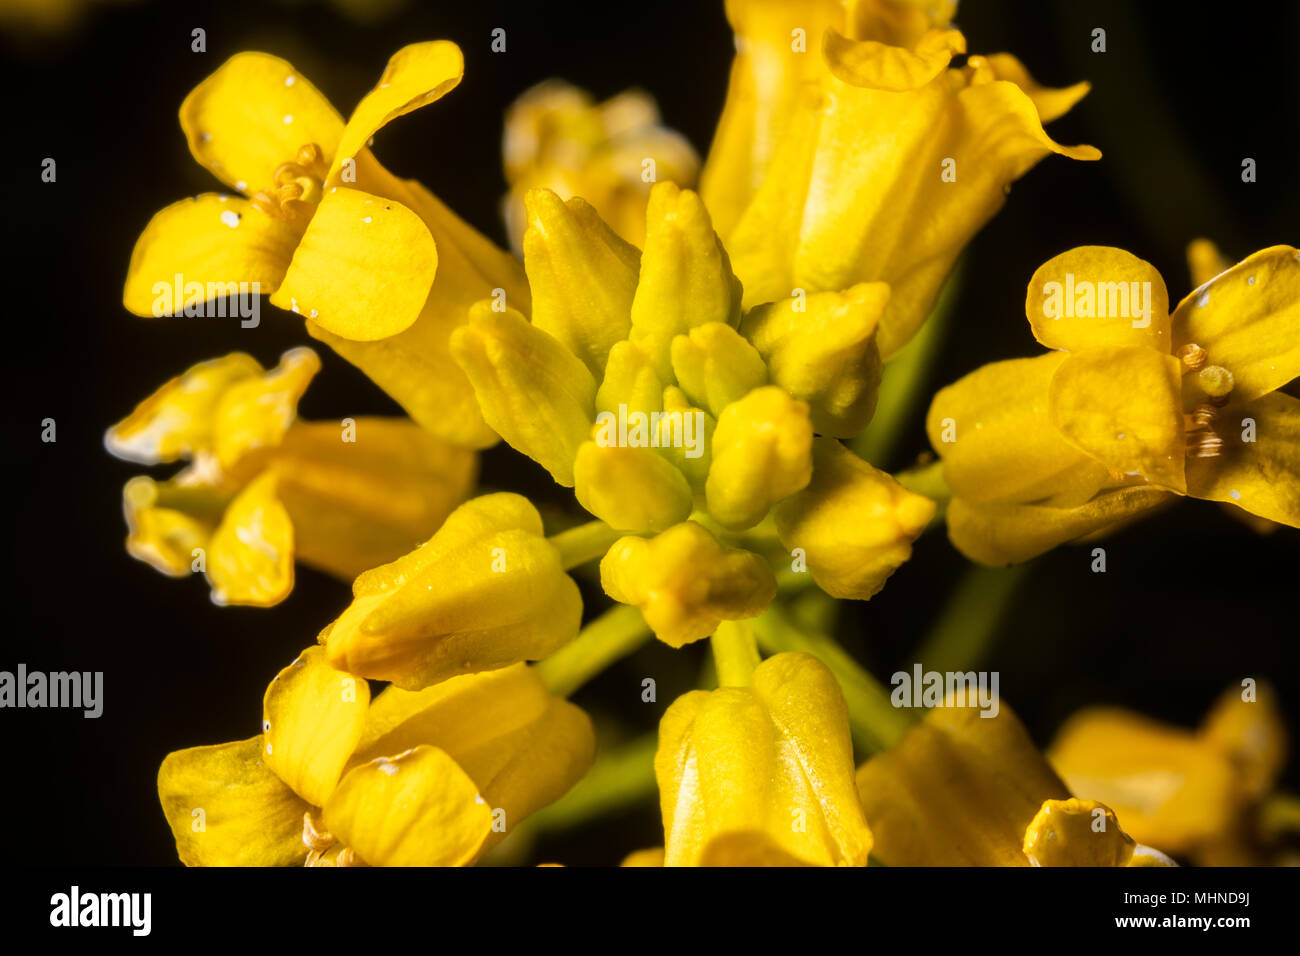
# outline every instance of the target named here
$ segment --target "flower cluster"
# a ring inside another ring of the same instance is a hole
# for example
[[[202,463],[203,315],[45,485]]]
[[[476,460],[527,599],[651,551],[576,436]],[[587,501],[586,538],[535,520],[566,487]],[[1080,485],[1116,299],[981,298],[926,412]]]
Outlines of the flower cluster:
[[[135,477],[125,490],[130,553],[172,576],[205,570],[218,603],[272,605],[290,592],[295,558],[353,581],[351,600],[266,690],[260,736],[168,755],[157,788],[182,861],[192,865],[468,865],[515,831],[556,818],[570,789],[607,787],[622,765],[598,751],[592,719],[564,698],[652,635],[675,649],[710,637],[714,664],[703,685],[667,705],[641,776],[658,787],[664,844],[627,855],[625,865],[1170,865],[1168,853],[1234,860],[1248,852],[1226,835],[1258,827],[1282,758],[1283,732],[1272,707],[1226,698],[1196,735],[1127,715],[1083,713],[1044,757],[1008,706],[989,714],[952,695],[921,721],[891,710],[876,681],[828,636],[837,599],[872,600],[938,517],[959,550],[977,562],[1006,565],[1128,521],[1180,494],[1228,502],[1275,522],[1297,526],[1298,402],[1278,390],[1300,371],[1295,249],[1268,248],[1205,283],[1171,313],[1161,276],[1121,250],[1084,246],[1050,260],[1031,279],[1027,315],[1048,355],[993,364],[938,392],[926,423],[940,464],[894,476],[857,453],[896,355],[918,334],[961,250],[1006,201],[1012,183],[1049,155],[1095,161],[1095,148],[1057,145],[1042,129],[1088,91],[1041,87],[1010,54],[968,55],[951,0],[728,0],[737,49],[718,131],[704,165],[641,92],[602,102],[557,81],[527,91],[506,117],[504,214],[517,257],[477,232],[420,183],[390,175],[369,150],[384,125],[449,93],[463,76],[460,49],[446,40],[403,47],[346,122],[290,63],[259,52],[232,57],[183,101],[180,120],[194,158],[240,196],[205,194],[159,211],[135,245],[123,296],[129,311],[152,316],[172,280],[210,291],[251,282],[401,405],[410,418],[300,422],[296,405],[321,362],[308,348],[294,349],[270,372],[242,352],[197,365],[159,389],[105,437],[114,455],[146,464],[191,462],[169,482]],[[574,500],[559,519],[517,492],[476,489],[477,452],[500,440],[542,467]],[[1133,291],[1134,315],[1082,308],[1083,287]],[[579,574],[597,574],[607,608],[584,607]],[[1127,781],[1145,774],[1162,785],[1133,792]]]

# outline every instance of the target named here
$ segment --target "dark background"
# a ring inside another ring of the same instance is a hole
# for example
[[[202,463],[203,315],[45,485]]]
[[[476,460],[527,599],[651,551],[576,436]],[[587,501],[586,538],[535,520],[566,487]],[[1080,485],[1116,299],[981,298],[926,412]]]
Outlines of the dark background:
[[[176,199],[219,187],[189,156],[175,114],[184,94],[234,52],[260,48],[291,60],[346,115],[402,44],[449,37],[465,49],[466,79],[449,97],[384,129],[375,150],[395,173],[418,177],[478,228],[504,242],[496,208],[503,188],[499,149],[503,110],[527,86],[556,74],[604,96],[638,85],[656,95],[666,120],[706,151],[723,98],[733,43],[718,1],[660,0],[650,3],[516,2],[416,3],[375,24],[357,25],[328,4],[154,2],[92,7],[77,27],[56,37],[0,37],[0,93],[5,134],[2,214],[6,271],[4,404],[7,539],[0,669],[104,671],[105,714],[98,721],[61,711],[2,710],[4,857],[27,864],[171,864],[176,858],[154,791],[155,770],[168,750],[256,734],[264,685],[348,602],[347,586],[300,567],[293,596],[274,610],[214,608],[203,580],[170,581],[125,554],[119,491],[136,469],[102,451],[102,432],[166,379],[197,361],[240,348],[269,366],[285,348],[309,341],[298,319],[267,306],[256,331],[219,319],[140,320],[124,311],[119,299],[131,246],[153,212]],[[1022,314],[1025,282],[1043,260],[1078,243],[1121,245],[1159,267],[1176,302],[1190,287],[1183,255],[1189,239],[1212,236],[1233,260],[1272,243],[1296,244],[1300,5],[965,1],[959,20],[973,52],[1013,51],[1048,85],[1090,79],[1095,91],[1049,132],[1061,143],[1095,143],[1106,157],[1094,165],[1050,157],[1015,186],[1008,206],[973,242],[961,301],[933,383],[944,384],[988,361],[1038,352]],[[1277,684],[1292,726],[1300,710],[1295,648],[1296,531],[1258,538],[1214,504],[1188,501],[1108,541],[1108,574],[1091,574],[1087,549],[1062,548],[1038,561],[1001,627],[988,667],[1001,671],[1002,692],[1042,744],[1077,706],[1109,701],[1192,726],[1222,689],[1248,675]],[[965,564],[941,534],[930,534],[878,598],[846,614],[845,641],[880,677],[906,665]],[[602,724],[620,720],[628,733],[651,730],[671,697],[692,685],[704,660],[704,644],[676,653],[659,644],[615,668],[577,695]],[[625,851],[663,841],[654,804],[650,803],[543,847],[545,857],[570,863],[616,862]],[[307,419],[397,411],[361,374],[321,348],[325,368],[301,405]],[[541,471],[503,447],[485,456],[484,483],[562,499]],[[925,446],[919,410],[894,467],[903,466]],[[659,678],[659,706],[628,707],[645,675]],[[489,53],[490,30],[507,28],[508,53]],[[1108,53],[1089,52],[1091,29],[1107,29]],[[40,182],[41,159],[57,159],[58,183]],[[1258,183],[1241,183],[1241,159],[1257,159]],[[208,52],[190,52],[190,29],[206,29]],[[41,419],[57,420],[57,444],[40,442]]]

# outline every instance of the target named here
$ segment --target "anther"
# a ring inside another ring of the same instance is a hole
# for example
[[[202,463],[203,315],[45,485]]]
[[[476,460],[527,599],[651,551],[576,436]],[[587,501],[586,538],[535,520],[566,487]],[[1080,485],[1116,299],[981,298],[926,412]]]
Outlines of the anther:
[[[1205,349],[1194,343],[1188,343],[1177,350],[1176,356],[1181,362],[1183,374],[1198,371],[1204,366],[1207,359],[1207,353]]]
[[[335,843],[335,838],[324,828],[323,822],[315,818],[312,811],[308,810],[304,813],[303,832],[302,836],[303,842],[317,857]]]

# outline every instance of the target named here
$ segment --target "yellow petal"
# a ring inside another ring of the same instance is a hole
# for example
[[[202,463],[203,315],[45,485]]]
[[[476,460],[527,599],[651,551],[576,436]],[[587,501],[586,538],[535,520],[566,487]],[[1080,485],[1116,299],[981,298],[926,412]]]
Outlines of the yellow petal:
[[[655,762],[665,834],[665,865],[698,865],[709,862],[783,863],[793,859],[811,865],[865,865],[873,842],[855,792],[847,710],[839,687],[826,667],[809,655],[785,653],[759,664],[748,687],[727,687],[711,692],[693,691],[676,700],[662,719]],[[756,841],[735,835],[761,834]],[[755,850],[742,852],[748,842]]]
[[[192,573],[198,554],[206,548],[227,503],[227,498],[210,487],[184,484],[175,479],[160,484],[147,476],[135,476],[123,488],[123,508],[128,528],[127,549],[131,556],[170,576],[179,577]]]
[[[263,700],[264,763],[302,798],[316,807],[325,804],[361,735],[369,699],[368,682],[328,666],[323,649],[315,646],[305,649],[293,663],[279,672],[268,687]]]
[[[946,517],[950,539],[956,548],[973,561],[990,566],[1002,566],[1024,562],[1059,545],[1132,520],[1170,501],[1168,492],[1155,487],[1133,486],[1104,492],[1075,507],[1055,507],[1027,504],[975,503],[959,497],[950,502]]]
[[[741,324],[741,332],[757,349],[769,368],[772,382],[809,405],[812,424],[817,434],[848,438],[862,432],[874,413],[882,369],[876,337],[878,323],[889,299],[889,287],[883,283],[863,283],[840,292],[828,292],[759,306],[747,313]]]
[[[810,573],[824,592],[838,598],[869,599],[882,589],[888,577],[911,556],[911,544],[933,517],[935,502],[906,490],[889,475],[872,467],[838,442],[823,438],[814,442],[813,479],[807,488],[778,505],[775,511],[776,527],[786,550],[802,549]]]
[[[485,448],[499,440],[483,418],[469,380],[450,354],[449,335],[466,321],[471,306],[489,295],[526,311],[529,300],[527,283],[521,265],[468,225],[417,182],[397,179],[377,164],[366,150],[358,160],[358,184],[373,194],[390,197],[420,215],[436,241],[439,265],[432,289],[415,323],[399,334],[371,342],[357,342],[333,334],[308,319],[308,333],[327,344],[359,368],[408,412],[421,426],[444,439],[468,448]]]
[[[278,494],[295,527],[295,559],[349,581],[367,569],[388,563],[408,552],[413,545],[432,536],[452,510],[470,495],[477,470],[477,455],[439,440],[408,420],[364,417],[335,423],[297,423],[287,433],[272,457],[279,475]]]
[[[1163,279],[1152,265],[1123,250],[1104,246],[1081,246],[1056,256],[1039,267],[1029,281],[1025,309],[1036,339],[1048,348],[1072,351],[1103,346],[1145,346],[1167,353],[1170,349],[1168,294]]]
[[[957,706],[951,696],[934,709],[891,750],[874,757],[858,768],[857,785],[875,841],[875,856],[889,866],[1029,866],[1021,847],[1025,831],[1045,799],[1068,799],[1069,792],[1038,751],[1022,724],[1004,700],[993,718],[976,706]]]
[[[530,190],[525,200],[529,225],[523,240],[524,260],[533,296],[532,322],[537,327],[549,333],[586,364],[592,375],[602,375],[611,346],[627,337],[640,260],[639,250],[620,239],[582,198],[565,201],[549,189]]]
[[[180,109],[180,121],[194,158],[229,186],[247,194],[275,187],[274,174],[281,164],[293,160],[302,146],[315,143],[327,157],[332,154],[344,129],[342,119],[325,98],[285,60],[264,53],[246,52],[232,57],[188,94]]]
[[[285,220],[273,218],[252,207],[246,200],[207,193],[169,205],[153,216],[133,248],[123,293],[123,304],[133,315],[146,316],[185,315],[187,304],[192,315],[205,303],[225,307],[222,296],[270,294],[280,286],[299,240],[299,232]],[[206,311],[201,314],[225,315],[224,311]]]
[[[1193,343],[1206,350],[1206,365],[1227,368],[1235,382],[1233,400],[1243,402],[1278,389],[1300,375],[1300,252],[1290,246],[1273,246],[1253,254],[1192,293],[1177,306],[1173,320],[1174,348]]]
[[[631,306],[631,340],[641,345],[656,365],[661,378],[668,382],[671,376],[670,346],[674,337],[711,321],[735,326],[739,322],[741,290],[699,195],[669,182],[660,182],[652,189],[646,213],[647,232],[637,288]]]
[[[310,348],[298,347],[284,353],[277,367],[257,376],[246,377],[224,388],[211,415],[212,448],[222,469],[229,471],[252,452],[277,446],[296,417],[298,401],[322,365],[318,357]]]
[[[616,530],[649,533],[661,531],[685,519],[692,511],[692,491],[684,475],[667,459],[648,447],[631,447],[603,444],[597,441],[586,441],[579,447],[574,463],[575,494],[580,505]]]
[[[486,802],[480,802],[477,786],[446,752],[425,744],[391,758],[381,757],[347,772],[323,809],[326,828],[371,866],[462,866],[475,860],[492,828],[492,812]]]
[[[1118,474],[1135,474],[1151,482],[1176,491],[1185,490],[1184,465],[1186,457],[1181,394],[1180,364],[1177,359],[1145,347],[1098,346],[1068,356],[1054,374],[1048,395],[1051,420],[1065,439]]]
[[[371,341],[396,335],[410,327],[420,315],[433,284],[438,262],[437,246],[427,226],[417,214],[400,203],[355,189],[336,187],[324,196],[271,303],[306,317],[325,330],[349,340]]]
[[[164,814],[173,834],[181,861],[188,866],[285,866],[302,863],[308,852],[302,841],[303,816],[309,807],[262,762],[262,736],[241,741],[170,752],[158,772],[158,791]]]
[[[683,522],[649,539],[629,536],[617,540],[604,556],[600,566],[602,587],[613,600],[638,607],[657,637],[675,648],[711,635],[722,620],[736,620],[758,616],[768,605],[776,594],[776,582],[769,566],[759,555],[720,544],[709,531],[694,521]]]
[[[776,386],[763,386],[726,407],[718,418],[712,444],[712,461],[707,480],[706,491],[709,514],[730,530],[742,530],[757,524],[767,513],[770,507],[807,486],[812,477],[812,428],[807,404],[796,400]]]
[[[659,452],[685,476],[695,495],[704,495],[711,461],[712,438],[716,428],[716,420],[706,412],[692,404],[685,394],[674,385],[664,388],[662,406],[665,416],[660,419],[659,437]],[[689,424],[692,433],[685,432]]]
[[[1104,867],[1127,866],[1134,853],[1136,843],[1121,828],[1114,812],[1096,801],[1071,798],[1067,800],[1046,800],[1026,830],[1023,842],[1023,852],[1032,865],[1048,867],[1059,866],[1083,866]]]
[[[327,180],[336,181],[342,163],[347,159],[356,157],[375,133],[393,120],[439,99],[458,85],[463,75],[464,64],[460,48],[450,41],[441,40],[416,43],[404,47],[391,57],[379,82],[358,104],[341,134]]]
[[[1300,409],[1300,400],[1279,392],[1274,392],[1243,404],[1234,403],[1218,412],[1212,431],[1223,441],[1220,453],[1214,457],[1189,459],[1187,465],[1187,493],[1199,498],[1233,504],[1252,514],[1293,527],[1300,527]]]
[[[1101,801],[1116,812],[1125,830],[1140,842],[1170,853],[1182,853],[1198,842],[1223,832],[1237,809],[1241,798],[1233,765],[1226,755],[1188,731],[1158,723],[1138,714],[1114,708],[1090,708],[1074,714],[1059,731],[1048,753],[1052,765],[1078,796]]]
[[[610,348],[600,387],[596,395],[595,406],[599,412],[606,412],[617,418],[622,405],[625,416],[639,412],[647,416],[663,409],[662,403],[664,386],[650,358],[640,346],[628,340],[621,340]]]
[[[1043,123],[1048,123],[1066,114],[1089,92],[1091,87],[1088,82],[1080,82],[1064,88],[1051,88],[1043,86],[1034,79],[1023,64],[1013,55],[1006,53],[996,53],[982,57],[992,69],[996,79],[1010,81],[1020,88],[1033,102]]]
[[[220,358],[198,363],[163,385],[137,406],[129,416],[110,428],[105,435],[105,446],[115,457],[144,464],[170,463],[182,458],[193,458],[197,451],[210,449],[213,413],[221,396],[230,385],[261,373],[262,367],[247,353],[235,352]]]
[[[393,563],[364,573],[354,584],[354,603],[322,634],[332,666],[366,677],[390,681],[413,690],[460,674],[505,667],[522,660],[541,659],[576,635],[583,605],[575,583],[563,570],[557,550],[542,537],[541,519],[533,505],[519,495],[500,493],[473,499],[455,510],[429,542]]]
[[[664,863],[664,850],[661,846],[634,851],[627,855],[619,865],[623,867],[662,867]]]
[[[270,607],[282,601],[292,589],[294,579],[293,552],[294,530],[287,512],[276,495],[276,474],[268,471],[247,485],[230,504],[210,542],[207,558],[207,571],[213,603]]]
[[[512,447],[535,460],[549,471],[557,483],[571,488],[574,483],[574,461],[580,445],[589,437],[597,385],[588,369],[549,334],[531,324],[515,310],[497,312],[486,301],[471,309],[469,323],[456,331],[451,338],[451,352],[472,383],[485,419]]]
[[[919,40],[915,48],[910,49],[876,41],[855,41],[832,29],[825,36],[825,52],[831,72],[844,82],[860,87],[897,92],[915,90],[928,84],[946,70],[954,55],[966,53],[966,40],[958,30],[931,30]]]
[[[955,494],[971,502],[1036,500],[1050,496],[1070,481],[1072,474],[1090,465],[1090,458],[1071,446],[1060,434],[1050,419],[1048,397],[1051,380],[1067,356],[1059,352],[1028,359],[1016,359],[988,364],[937,392],[928,412],[926,426],[931,445],[943,460],[944,478]],[[1096,478],[1096,488],[1106,478],[1103,470]]]
[[[708,410],[717,418],[729,404],[742,400],[750,391],[767,383],[768,373],[763,358],[755,348],[731,326],[717,321],[695,326],[689,333],[673,337],[670,350],[672,367],[678,385],[693,402]]]

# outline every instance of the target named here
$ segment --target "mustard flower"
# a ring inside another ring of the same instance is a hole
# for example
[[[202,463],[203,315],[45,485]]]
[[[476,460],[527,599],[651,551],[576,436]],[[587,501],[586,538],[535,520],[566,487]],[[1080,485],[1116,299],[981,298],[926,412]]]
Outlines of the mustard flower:
[[[726,5],[737,47],[722,118],[701,174],[700,190],[745,289],[745,307],[787,296],[796,288],[811,293],[840,290],[862,282],[883,281],[891,287],[890,300],[880,319],[879,347],[884,358],[893,355],[919,329],[960,250],[1003,205],[1011,184],[1043,158],[1054,153],[1083,161],[1101,158],[1092,146],[1062,147],[1045,134],[1042,124],[1065,114],[1089,89],[1084,82],[1060,91],[1039,86],[1013,55],[970,56],[961,67],[951,67],[953,57],[966,52],[965,36],[949,25],[957,3],[896,0],[729,0]]]
[[[189,866],[294,865],[448,866],[470,864],[510,832],[509,828],[566,792],[585,772],[595,749],[590,720],[577,707],[549,695],[534,672],[524,666],[459,678],[415,694],[391,687],[371,699],[366,681],[328,666],[322,648],[309,648],[269,684],[263,701],[263,733],[248,740],[171,752],[157,776],[159,797],[182,862]]]
[[[874,855],[888,866],[1153,866],[1174,865],[1165,855],[1137,843],[1124,831],[1124,817],[1096,800],[1074,797],[1048,764],[1004,700],[994,716],[952,694],[902,737],[895,747],[866,761],[857,772],[857,786],[875,841]]]
[[[1048,760],[1073,791],[1101,799],[1114,808],[1134,838],[1172,854],[1190,856],[1203,865],[1246,865],[1268,861],[1276,851],[1278,832],[1270,832],[1270,810],[1286,798],[1272,794],[1287,753],[1287,733],[1272,688],[1251,683],[1250,689],[1227,688],[1196,731],[1167,725],[1122,708],[1089,707],[1067,719],[1047,752]]]
[[[1025,310],[1037,341],[1055,351],[1035,358],[1004,361],[985,366],[937,393],[928,412],[927,430],[954,496],[948,510],[949,535],[956,546],[971,559],[991,565],[1022,562],[1059,544],[1120,525],[1182,496],[1223,502],[1283,525],[1300,527],[1300,401],[1280,391],[1300,370],[1300,256],[1292,246],[1264,248],[1193,291],[1170,314],[1165,283],[1153,267],[1125,251],[1106,247],[1078,247],[1040,266],[1029,285]]]
[[[128,481],[123,493],[130,554],[172,577],[205,571],[215,603],[270,606],[284,599],[292,589],[294,559],[346,579],[407,551],[413,538],[431,533],[469,492],[477,470],[475,453],[444,443],[406,419],[364,418],[308,423],[296,418],[296,404],[321,365],[310,348],[287,351],[276,369],[265,371],[252,357],[240,352],[197,364],[159,388],[105,435],[106,448],[119,458],[148,465],[191,461],[183,471],[164,483],[143,475]]]
[[[485,447],[497,440],[481,419],[464,377],[447,353],[447,337],[470,303],[499,291],[525,306],[528,295],[515,261],[467,225],[417,182],[397,179],[377,163],[366,144],[389,121],[441,98],[461,81],[464,59],[454,43],[437,41],[409,45],[394,55],[376,87],[361,100],[347,124],[306,78],[283,59],[261,53],[238,53],[194,89],[181,105],[180,118],[192,156],[226,185],[247,198],[208,193],[170,205],[153,217],[132,252],[123,298],[127,309],[141,316],[170,314],[196,284],[199,302],[244,283],[271,296],[271,303],[302,315],[312,336],[325,342],[366,373],[426,429],[466,447]]]
[[[565,200],[580,195],[618,235],[638,247],[644,242],[644,210],[652,183],[663,179],[688,188],[695,184],[700,160],[686,138],[662,125],[654,99],[639,90],[626,91],[597,104],[588,93],[560,80],[548,80],[529,89],[512,104],[506,114],[503,143],[504,165],[509,191],[503,200],[503,211],[512,247],[520,255],[528,219],[523,197],[533,188],[548,188]]]

